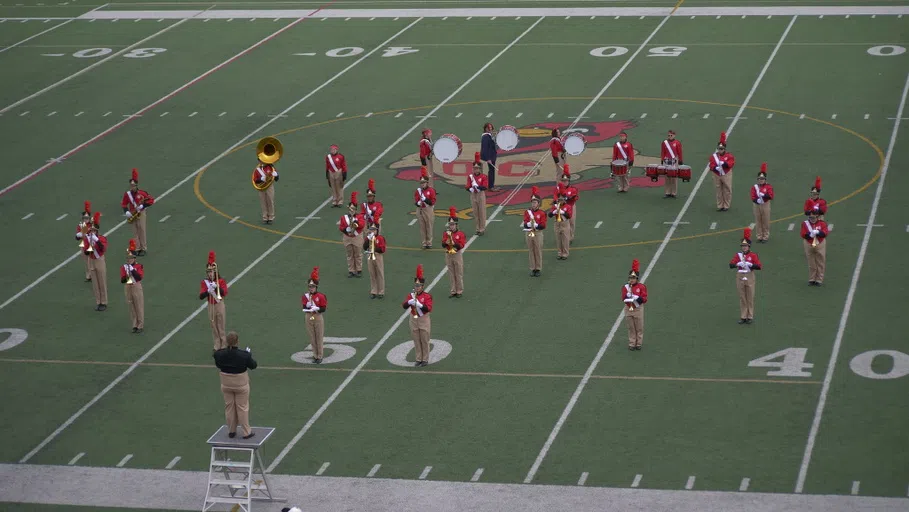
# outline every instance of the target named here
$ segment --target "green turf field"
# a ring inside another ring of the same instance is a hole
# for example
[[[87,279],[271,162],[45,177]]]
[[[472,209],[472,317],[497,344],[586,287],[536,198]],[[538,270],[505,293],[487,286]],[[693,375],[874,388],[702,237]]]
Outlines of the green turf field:
[[[211,249],[230,284],[226,321],[261,364],[252,375],[252,423],[276,428],[267,452],[275,474],[561,485],[907,498],[909,357],[904,278],[891,260],[909,248],[909,214],[902,197],[909,184],[909,135],[902,124],[909,80],[909,9],[906,2],[683,1],[443,2],[374,1],[78,4],[23,1],[0,4],[0,65],[9,72],[0,74],[0,148],[8,157],[0,172],[0,215],[7,227],[0,280],[0,382],[5,394],[0,463],[208,471],[206,440],[224,421],[208,320],[196,293]],[[341,238],[322,174],[328,145],[338,144],[350,167],[345,195],[375,178],[388,242],[386,300],[370,300],[368,279],[348,279]],[[546,230],[543,277],[530,279],[520,219],[534,184],[550,197],[555,169],[545,150],[551,127],[580,130],[589,140],[584,154],[568,159],[580,194],[576,237],[568,261],[556,261],[553,228]],[[449,204],[458,208],[462,228],[471,238],[474,218],[463,182],[485,121],[522,129],[519,149],[499,156],[499,193],[489,193],[488,235],[472,239],[465,253],[465,297],[450,300],[440,239]],[[148,212],[144,334],[132,335],[117,270],[131,234],[118,206],[133,167],[158,203]],[[755,324],[739,326],[735,277],[727,265],[753,218],[748,193],[762,161],[776,190],[770,243],[754,245],[765,267],[758,276]],[[661,141],[669,128],[676,130],[695,176],[673,201],[636,167],[630,194],[616,194],[608,166],[618,131],[627,130],[640,166],[657,160]],[[422,126],[461,137],[464,151],[453,165],[436,164],[436,250],[422,251],[411,197],[419,175],[417,144]],[[109,310],[98,313],[72,235],[84,200],[92,201],[109,239]],[[816,175],[822,175],[831,228],[824,288],[809,287],[799,228],[802,204]],[[416,369],[400,302],[410,292],[415,265],[423,264],[435,298],[432,364]],[[318,368],[299,355],[309,347],[298,302],[314,265],[329,300],[325,331],[343,349]],[[257,140],[267,135],[278,136],[286,148],[276,189],[277,220],[264,226],[250,178]],[[643,352],[628,352],[618,295],[634,258],[640,259],[649,293]],[[712,181],[704,169],[722,130],[736,159],[732,209],[716,213]]]

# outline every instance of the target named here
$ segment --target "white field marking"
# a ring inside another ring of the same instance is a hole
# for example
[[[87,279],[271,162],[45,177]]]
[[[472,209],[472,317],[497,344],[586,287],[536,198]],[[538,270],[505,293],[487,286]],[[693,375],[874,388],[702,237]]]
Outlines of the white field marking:
[[[522,117],[523,113],[521,112],[519,112],[516,116],[516,118],[518,118]]]
[[[806,115],[803,112],[801,115],[800,113],[799,119],[802,120],[804,119]]]
[[[164,117],[168,115],[169,113],[169,111],[166,111],[162,113],[159,117]]]
[[[58,221],[59,221],[63,219],[69,215],[66,213],[65,213],[55,219]]]
[[[84,111],[79,111],[81,112],[76,113],[74,117],[78,117],[82,115],[83,113],[84,115]]]
[[[196,111],[192,112],[192,113],[187,116],[189,117],[193,117],[197,115],[198,113],[199,112]]]
[[[164,222],[172,216],[169,214],[163,217],[159,220],[159,223],[163,223]]]
[[[710,225],[709,229],[711,230],[715,230],[717,226],[717,224],[716,222],[712,222]]]
[[[233,18],[229,18],[228,20],[227,18],[227,22],[232,22],[233,20]]]
[[[871,209],[858,256],[836,335],[812,424],[806,445],[794,492],[799,494],[803,491],[806,477],[818,431],[832,380],[843,337],[848,320],[871,235],[879,204],[899,130],[900,120],[896,119],[894,124],[885,159],[877,185]],[[896,117],[901,119],[909,92],[909,73],[907,75]]]
[[[29,213],[23,217],[22,218],[21,220],[26,220],[33,216],[34,215],[33,211],[32,213]]]
[[[601,228],[600,227],[603,223],[603,221],[598,221],[595,226],[595,229]]]
[[[50,117],[56,115],[57,113],[57,111],[53,111],[46,115],[48,116],[45,117]]]
[[[603,357],[624,319],[624,313],[619,313],[604,341],[565,407],[525,478],[523,483],[531,483],[535,475],[574,407],[600,361]],[[747,95],[735,117],[739,117],[744,112],[796,20],[798,16],[793,16]],[[654,268],[675,232],[678,224],[673,224],[667,232],[642,276],[641,281],[646,282],[647,278]],[[695,197],[698,190],[706,179],[710,167],[706,166],[676,218],[676,222],[680,221],[687,212]],[[640,52],[643,48],[669,18],[667,16],[637,51]],[[727,136],[732,133],[737,123],[735,118],[726,130]]]
[[[321,476],[327,469],[330,465],[330,462],[324,462],[320,467],[315,474],[317,475],[315,476]]]
[[[736,118],[733,116],[728,116],[724,119],[731,120]],[[749,118],[745,117],[739,117],[739,120],[746,120]]]
[[[493,114],[494,113],[490,112],[486,115],[486,118],[491,118]]]
[[[432,469],[432,466],[426,466],[421,473],[418,478],[420,480],[425,480],[428,476]]]
[[[402,112],[398,112],[394,117],[396,118],[400,118],[402,116]]]
[[[369,20],[369,21],[373,21],[377,18],[373,17],[372,17]],[[446,18],[448,17],[444,18],[442,19],[448,19]]]
[[[301,220],[305,219],[312,220],[319,220],[322,218],[318,216],[304,216],[302,217],[295,217],[296,219]]]
[[[348,17],[343,21],[349,21],[351,18],[352,17]]]
[[[85,452],[79,452],[74,458],[69,461],[68,465],[72,466],[76,464],[85,454]]]
[[[795,223],[790,223],[787,230],[789,231],[793,231],[795,227]]]
[[[470,481],[473,482],[478,482],[484,471],[484,468],[478,468],[474,473]]]
[[[704,119],[708,119],[710,115],[709,113],[705,113],[702,118]]]
[[[366,117],[367,118],[372,116],[373,114],[373,112],[369,112],[363,117]]]
[[[674,113],[671,117],[672,119],[676,119],[678,117],[678,113]]]
[[[641,223],[640,221],[636,221],[633,226],[632,229],[638,229],[640,227]]]
[[[247,118],[253,117],[256,113],[257,112],[251,112],[251,113],[247,115]]]
[[[43,31],[28,37],[15,43],[0,49],[0,53],[2,53],[21,45],[33,39],[43,35],[63,26],[75,20],[75,18],[71,18],[61,23]],[[110,4],[104,4],[97,7],[90,12],[99,10],[105,8]]]
[[[181,459],[181,457],[180,456],[176,456],[166,465],[165,469],[173,469],[176,465]]]
[[[750,483],[750,478],[743,478],[740,484],[739,491],[742,492],[747,491],[749,487]]]
[[[369,478],[374,477],[375,475],[381,467],[381,464],[375,464],[371,469],[366,476]]]
[[[820,18],[818,19],[823,19],[824,17],[824,15],[822,14],[818,16]]]
[[[552,113],[551,111],[547,116],[547,118],[552,118],[554,115],[553,111]]]
[[[470,21],[472,18],[472,16],[469,17],[468,18],[467,16],[466,21]]]
[[[51,54],[40,54],[43,56],[60,57],[66,55],[63,53],[55,53]]]
[[[585,485],[587,478],[588,480],[589,473],[587,472],[582,472],[579,479],[577,483],[578,486],[582,486]]]
[[[416,217],[409,222],[408,226],[413,226],[417,221]]]
[[[29,114],[30,111],[26,111],[22,112],[19,116],[22,117],[28,114]]]
[[[221,113],[220,113],[218,117],[222,117],[228,113],[225,111]]]
[[[240,219],[240,216],[234,216],[229,222],[229,224],[233,224],[234,223],[239,219]]]
[[[341,118],[339,117],[343,116],[344,112],[341,112],[336,115],[336,118]]]
[[[455,118],[459,118],[461,117],[463,113],[459,112],[458,112],[455,117]]]
[[[648,113],[642,113],[640,117],[640,119],[642,119],[646,118],[647,114]]]
[[[616,113],[614,112],[610,114],[609,119],[613,119],[616,115]]]
[[[316,113],[314,112],[309,112],[306,117],[308,118],[313,116]]]
[[[671,225],[675,227],[681,224],[690,224],[690,222],[686,221],[680,221],[676,220],[674,221],[664,221],[663,224],[667,225]]]
[[[206,216],[204,215],[202,215],[194,221],[194,223],[198,223],[204,219],[205,219]]]
[[[133,454],[128,454],[115,466],[118,467],[123,467],[132,457],[133,459]]]
[[[845,17],[845,19],[849,19],[850,17],[851,16],[847,14]]]
[[[272,472],[309,430],[341,393],[396,331],[403,321],[409,317],[409,312],[405,311],[341,383],[282,450],[265,471]],[[545,19],[542,15],[524,31],[489,60],[478,70],[432,110],[427,115],[432,115],[442,108],[455,96],[470,84],[482,73]],[[381,153],[352,179],[347,181],[347,185],[364,173],[419,127],[424,126],[424,121],[420,120],[415,123],[394,142]],[[519,187],[514,189],[496,209],[488,219],[494,219],[504,208],[507,203],[518,191]],[[447,272],[447,267],[443,269],[425,289],[428,293],[436,285]],[[474,234],[467,242],[463,250],[466,251],[469,247],[478,237]],[[519,184],[523,184],[533,173],[527,173]],[[328,204],[330,200],[326,199],[320,208]]]
[[[689,476],[685,486],[685,490],[689,490],[693,489],[695,483],[696,477],[694,476]]]
[[[882,224],[872,224],[872,227],[884,227],[884,225]],[[866,227],[869,225],[865,224],[856,224],[856,226],[862,227]]]
[[[870,114],[865,113],[867,114],[864,115],[864,119],[867,120],[870,118]]]
[[[487,219],[487,222],[502,222],[502,219]]]
[[[632,488],[638,488],[643,477],[643,475],[641,474],[636,474],[634,479],[631,485]]]
[[[771,119],[773,117],[773,113],[768,113],[767,118],[767,119]]]
[[[750,223],[749,226],[749,228],[753,230],[755,226],[755,223]]]
[[[851,491],[851,495],[857,495],[859,494],[860,486],[860,481],[854,481],[852,482]]]
[[[831,119],[834,120],[837,118],[837,114],[832,114]]]
[[[907,224],[906,228],[906,232],[909,233],[909,224]]]

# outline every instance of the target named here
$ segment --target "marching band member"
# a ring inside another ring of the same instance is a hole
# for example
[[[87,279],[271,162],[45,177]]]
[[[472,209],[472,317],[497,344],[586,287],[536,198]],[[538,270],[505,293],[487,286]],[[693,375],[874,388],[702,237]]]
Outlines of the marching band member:
[[[661,148],[661,160],[664,165],[671,166],[684,165],[683,157],[682,146],[680,141],[676,139],[676,133],[672,130],[668,130],[667,137],[662,143]],[[678,177],[670,177],[666,175],[664,185],[664,198],[673,198],[677,197],[678,185]]]
[[[613,160],[625,160],[630,170],[633,166],[635,155],[633,145],[627,141],[627,132],[620,132],[619,136],[619,140],[613,147]],[[618,183],[618,193],[624,193],[630,189],[628,174],[616,176]]]
[[[79,247],[83,247],[82,239],[87,233],[92,218],[90,201],[84,201],[84,209],[81,213],[81,222],[77,224],[75,239],[79,241]],[[91,275],[91,257],[83,252],[83,258],[85,265],[85,282],[89,282],[92,280]]]
[[[327,298],[323,293],[318,292],[319,278],[318,267],[314,267],[308,282],[308,292],[304,294],[301,300],[302,306],[302,310],[305,315],[306,329],[310,338],[313,355],[313,363],[317,364],[321,364],[323,357],[324,325],[323,315],[327,308]]]
[[[332,207],[341,207],[343,202],[343,186],[347,176],[347,167],[345,157],[339,153],[339,147],[336,145],[331,145],[329,154],[325,156],[326,179],[332,192]]]
[[[577,187],[571,186],[571,177],[569,164],[565,163],[563,169],[563,173],[561,177],[561,181],[556,188],[559,194],[564,193],[568,205],[571,205],[571,214],[569,218],[570,233],[569,234],[569,245],[575,237],[575,231],[577,212],[577,202],[579,198],[579,192]],[[565,256],[567,257],[567,251]]]
[[[379,223],[381,215],[384,213],[384,208],[381,202],[376,202],[375,180],[371,178],[368,182],[366,197],[367,197],[367,201],[361,205],[360,213],[365,219],[367,223],[372,222]]]
[[[556,222],[554,226],[558,254],[557,260],[565,260],[569,257],[570,237],[570,220],[573,216],[573,209],[571,204],[567,202],[566,191],[562,188],[558,188],[555,194],[555,200],[548,214],[548,218],[555,218]]]
[[[809,286],[822,286],[826,265],[826,238],[828,234],[828,226],[826,222],[819,219],[818,213],[811,211],[808,215],[809,219],[802,223],[801,232],[801,236],[804,240],[803,244],[805,253],[809,268]]]
[[[427,366],[430,355],[430,337],[431,325],[430,314],[432,310],[432,296],[424,290],[425,279],[422,265],[418,265],[413,290],[405,299],[402,305],[404,309],[410,309],[411,317],[409,322],[415,349],[415,367],[421,367]]]
[[[421,135],[421,139],[419,145],[419,151],[421,166],[427,167],[429,172],[429,181],[431,187],[433,185],[434,171],[432,139],[431,140],[432,132],[430,128],[424,128]]]
[[[644,316],[643,305],[648,301],[647,289],[644,284],[639,282],[640,277],[639,260],[633,259],[632,268],[628,278],[628,283],[622,287],[622,295],[629,340],[629,350],[641,350],[644,330]]]
[[[555,166],[556,173],[555,175],[557,181],[563,171],[560,165],[560,161],[563,164],[567,163],[566,159],[567,153],[561,141],[561,131],[557,128],[555,128],[551,131],[550,150]]]
[[[477,151],[473,165],[473,173],[467,176],[465,188],[470,193],[471,205],[475,220],[476,228],[475,234],[481,236],[485,235],[486,223],[486,191],[488,188],[488,179],[482,172],[481,155]]]
[[[753,209],[755,220],[755,226],[757,233],[757,238],[759,243],[764,243],[769,240],[771,216],[771,211],[770,202],[774,197],[773,187],[767,181],[767,165],[765,161],[761,166],[761,170],[757,177],[757,183],[751,189],[750,193],[753,204]]]
[[[457,209],[453,206],[449,210],[448,229],[443,233],[442,242],[442,246],[446,251],[445,259],[449,277],[450,285],[450,293],[449,298],[455,297],[460,298],[463,293],[463,250],[466,245],[466,235],[458,229]]]
[[[821,186],[821,177],[817,175],[814,186],[810,190],[809,197],[805,202],[804,209],[805,215],[809,215],[812,212],[817,213],[819,220],[825,220],[825,216],[827,211],[827,203],[825,199],[820,198]]]
[[[258,191],[263,223],[268,224],[272,224],[275,217],[274,199],[275,191],[275,185],[273,184],[266,189]],[[255,183],[264,183],[270,174],[276,183],[279,179],[279,175],[274,166],[257,160],[257,166],[253,171],[252,178]]]
[[[227,348],[226,333],[226,310],[224,300],[228,292],[228,284],[220,275],[216,261],[216,255],[214,251],[210,251],[206,268],[206,278],[201,281],[199,299],[208,301],[208,313],[213,336],[214,351]]]
[[[720,140],[717,147],[717,151],[710,156],[708,164],[713,174],[713,178],[716,194],[717,211],[728,211],[731,203],[732,193],[732,178],[731,173],[735,164],[735,159],[732,154],[726,152],[726,136],[725,132],[721,132]]]
[[[754,316],[754,299],[756,280],[754,271],[763,269],[758,255],[750,251],[751,243],[751,228],[745,228],[743,238],[741,242],[741,252],[737,253],[729,262],[729,268],[737,270],[736,279],[740,305],[740,317],[739,324],[751,324]]]
[[[95,212],[87,230],[86,235],[82,238],[83,252],[89,258],[90,264],[91,279],[93,291],[96,302],[96,311],[103,311],[107,309],[106,261],[105,256],[108,242],[105,236],[100,234],[100,222],[101,212]]]
[[[370,278],[370,299],[378,298],[383,300],[385,293],[384,260],[384,254],[387,248],[386,238],[379,234],[380,225],[375,222],[367,221],[367,234],[363,244]]]
[[[342,239],[346,252],[348,271],[348,277],[362,277],[362,259],[361,248],[363,244],[363,239],[362,234],[366,224],[363,215],[357,214],[357,209],[358,205],[357,198],[358,193],[355,191],[351,193],[351,200],[348,206],[348,214],[342,216],[339,225],[339,229],[342,233]]]
[[[483,127],[483,133],[481,136],[481,159],[487,163],[488,170],[489,191],[499,191],[495,186],[496,168],[497,148],[493,133],[494,127],[492,123],[486,122]]]
[[[154,204],[154,198],[147,192],[138,188],[139,176],[137,169],[133,168],[129,185],[129,190],[125,192],[121,202],[121,206],[125,216],[128,219],[136,217],[131,224],[135,237],[138,241],[138,256],[145,256],[147,250],[146,227],[146,217],[145,210]]]
[[[142,333],[144,330],[144,296],[142,282],[144,275],[144,269],[142,264],[136,262],[136,241],[130,238],[126,258],[126,264],[122,265],[120,269],[120,275],[121,283],[125,284],[125,296],[133,333]]]
[[[420,185],[414,193],[414,200],[417,207],[417,214],[420,228],[423,250],[432,248],[434,212],[434,205],[436,201],[436,191],[429,184],[429,179],[426,168],[422,166],[421,171]]]
[[[523,216],[522,229],[526,233],[525,237],[529,252],[529,265],[531,278],[541,276],[542,262],[543,232],[546,226],[546,214],[540,210],[541,198],[539,194],[539,190],[537,186],[532,186],[531,208],[525,211]]]

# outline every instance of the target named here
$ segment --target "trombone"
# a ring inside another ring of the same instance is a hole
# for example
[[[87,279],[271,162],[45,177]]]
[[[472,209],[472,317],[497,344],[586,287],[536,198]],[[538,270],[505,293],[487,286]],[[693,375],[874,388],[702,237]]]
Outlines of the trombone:
[[[282,143],[277,138],[271,137],[265,137],[258,142],[256,149],[256,153],[259,161],[263,164],[273,164],[279,161],[283,155],[284,151]],[[265,191],[273,185],[274,181],[274,176],[266,172],[264,181],[258,184],[255,179],[255,174],[253,174],[252,181],[253,186],[256,190]]]
[[[220,279],[218,268],[216,266],[213,273],[213,281],[215,285],[216,289],[215,293],[215,297],[218,302],[222,302],[222,297],[220,293],[220,287],[219,283]]]

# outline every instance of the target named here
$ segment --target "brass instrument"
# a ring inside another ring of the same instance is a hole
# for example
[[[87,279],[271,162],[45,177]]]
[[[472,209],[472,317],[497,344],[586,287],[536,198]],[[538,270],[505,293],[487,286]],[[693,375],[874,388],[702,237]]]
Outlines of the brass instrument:
[[[456,249],[454,247],[453,233],[450,229],[447,231],[448,235],[449,248],[447,252],[449,254],[454,254],[456,253]]]
[[[258,160],[264,164],[273,164],[279,161],[283,155],[283,145],[277,138],[271,137],[265,137],[258,142],[256,149]],[[274,176],[266,172],[265,179],[262,183],[257,183],[253,176],[252,183],[255,189],[260,191],[264,191],[271,187],[274,181]]]
[[[126,282],[127,285],[131,285],[135,284],[135,282],[132,277],[131,268],[127,270],[128,279]],[[126,266],[130,267],[132,266],[128,265]]]
[[[144,210],[138,210],[137,208],[137,211],[127,219],[127,222],[131,224],[135,222],[142,214]]]
[[[374,262],[376,259],[375,247],[376,239],[376,235],[372,235],[374,236],[370,237],[369,244],[369,259],[373,260]]]
[[[220,282],[219,272],[216,266],[213,272],[213,280],[216,289],[215,293],[215,297],[218,302],[221,302],[222,298],[220,291],[220,285],[219,280]]]
[[[561,207],[563,203],[560,201],[556,203],[557,215],[557,222],[561,223],[563,221],[561,213]]]
[[[79,225],[80,231],[82,235],[82,237],[78,246],[80,250],[84,250],[84,242],[87,231],[87,222],[80,222]],[[89,244],[89,248],[91,247]]]
[[[535,217],[532,213],[531,215],[531,229],[528,235],[530,237],[535,237],[536,226]]]
[[[819,243],[817,237],[815,237],[817,236],[813,237],[813,241],[812,241],[811,245],[813,248],[818,246]]]
[[[91,234],[92,228],[88,228],[88,223],[84,223],[85,225],[83,228],[83,238],[87,243],[87,248],[85,252],[90,254],[94,252],[93,246],[90,240],[86,238]]]

